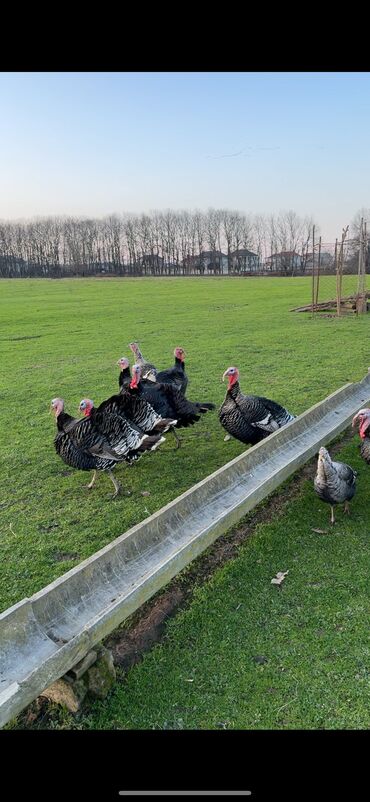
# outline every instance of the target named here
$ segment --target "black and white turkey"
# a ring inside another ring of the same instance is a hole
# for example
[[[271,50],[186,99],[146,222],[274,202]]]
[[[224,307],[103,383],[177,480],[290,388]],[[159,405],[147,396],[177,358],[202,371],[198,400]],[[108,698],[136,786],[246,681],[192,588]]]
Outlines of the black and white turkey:
[[[137,342],[130,342],[129,346],[135,357],[135,363],[141,366],[142,372],[142,377],[153,382],[157,381],[157,368],[153,364],[146,361],[141,352],[139,346]]]
[[[314,481],[314,489],[318,496],[325,502],[330,504],[331,508],[331,523],[335,524],[334,511],[334,506],[338,504],[344,503],[344,512],[349,513],[349,502],[354,496],[356,489],[356,478],[357,474],[350,466],[345,463],[333,461],[330,456],[326,448],[322,447],[319,450],[317,472]]]
[[[223,373],[223,380],[228,377],[228,387],[225,398],[219,412],[219,418],[222,425],[229,435],[244,443],[254,445],[291,421],[296,417],[279,404],[267,398],[253,395],[246,395],[241,392],[239,382],[239,370],[235,367],[230,367]]]
[[[162,418],[147,401],[144,397],[130,393],[129,388],[123,387],[119,393],[112,396],[101,403],[99,409],[103,411],[116,414],[124,418],[144,433],[152,435],[163,434],[176,424],[178,420],[171,418]]]
[[[354,417],[352,423],[352,427],[359,426],[359,433],[361,440],[360,452],[363,459],[370,465],[370,408],[362,408]]]
[[[130,419],[146,433],[164,433],[169,429],[175,426],[177,422],[177,419],[165,418],[158,414],[145,398],[137,393],[133,394],[129,392],[129,387],[131,380],[131,374],[128,360],[123,356],[117,363],[121,368],[119,378],[120,394],[119,392],[120,400],[115,396],[108,400],[119,404],[119,412]]]
[[[107,472],[115,488],[114,497],[120,492],[120,485],[113,475],[112,470],[118,462],[131,462],[138,459],[144,451],[151,450],[165,440],[159,435],[150,437],[131,425],[121,417],[112,413],[100,413],[99,408],[93,410],[93,402],[85,398],[80,404],[80,409],[86,417],[82,419],[74,419],[64,412],[64,401],[60,398],[56,398],[51,401],[51,406],[56,418],[58,432],[54,440],[55,449],[63,461],[71,467],[86,471],[94,470],[92,481],[87,486],[90,490],[95,482],[98,472],[103,471]]]
[[[127,461],[131,462],[135,461],[144,453],[155,450],[165,439],[162,435],[164,431],[153,431],[155,424],[150,428],[152,421],[146,421],[149,431],[145,431],[131,418],[136,415],[134,409],[135,403],[130,404],[133,415],[129,417],[124,414],[124,398],[119,394],[104,401],[96,408],[90,399],[83,399],[80,403],[79,409],[85,417],[89,418],[97,431],[111,438],[118,437],[121,448],[125,439],[127,450]],[[172,421],[166,421],[167,428],[171,427]]]
[[[200,419],[200,415],[205,413],[209,410],[214,409],[215,405],[211,403],[190,402],[183,394],[179,388],[171,384],[167,384],[150,381],[142,378],[141,365],[135,364],[132,369],[132,379],[130,385],[130,392],[138,395],[146,399],[149,403],[162,418],[169,418],[176,419],[176,423],[171,429],[175,436],[178,448],[181,442],[176,434],[175,429],[191,426]]]
[[[180,388],[180,389],[185,396],[188,383],[188,378],[185,371],[185,359],[186,353],[183,348],[177,346],[174,350],[175,362],[174,366],[163,371],[157,372],[156,378],[157,382],[168,384],[172,384]]]

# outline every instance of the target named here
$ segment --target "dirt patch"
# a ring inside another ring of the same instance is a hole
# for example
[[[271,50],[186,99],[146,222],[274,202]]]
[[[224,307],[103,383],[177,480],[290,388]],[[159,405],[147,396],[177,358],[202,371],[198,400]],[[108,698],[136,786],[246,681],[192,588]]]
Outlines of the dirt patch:
[[[183,588],[173,587],[158,598],[153,598],[152,603],[148,603],[146,613],[139,619],[134,627],[122,636],[122,633],[116,637],[111,637],[107,643],[108,648],[112,649],[115,664],[119,665],[127,670],[140,660],[145,651],[149,650],[154,643],[158,642],[164,632],[167,620],[177,612],[187,595]]]
[[[55,522],[48,524],[40,525],[37,527],[39,531],[47,531],[47,532],[59,527],[59,523]]]
[[[77,553],[71,553],[65,552],[67,553],[57,551],[52,554],[52,560],[58,562],[60,562],[72,560],[76,560],[80,558],[80,555]]]

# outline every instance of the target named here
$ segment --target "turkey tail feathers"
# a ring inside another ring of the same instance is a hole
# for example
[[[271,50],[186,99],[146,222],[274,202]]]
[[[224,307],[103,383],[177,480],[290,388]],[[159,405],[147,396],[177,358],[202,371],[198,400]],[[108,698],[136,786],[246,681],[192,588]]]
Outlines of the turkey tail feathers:
[[[152,430],[152,433],[155,434],[163,433],[167,432],[169,428],[176,426],[177,422],[179,422],[175,419],[166,418],[161,420],[156,424]]]
[[[165,441],[165,438],[159,435],[146,435],[143,440],[138,449],[139,452],[147,451],[151,451],[156,449],[159,445]]]

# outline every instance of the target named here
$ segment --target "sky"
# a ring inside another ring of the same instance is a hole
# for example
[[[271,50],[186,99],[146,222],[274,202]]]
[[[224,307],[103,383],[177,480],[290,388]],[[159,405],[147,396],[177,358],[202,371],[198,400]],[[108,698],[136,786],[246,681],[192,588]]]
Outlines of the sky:
[[[13,219],[52,215],[104,216],[113,213],[164,210],[223,208],[254,214],[270,214],[291,209],[301,216],[312,215],[325,241],[334,241],[362,207],[370,207],[370,73],[189,73],[4,73],[0,74],[0,219]]]

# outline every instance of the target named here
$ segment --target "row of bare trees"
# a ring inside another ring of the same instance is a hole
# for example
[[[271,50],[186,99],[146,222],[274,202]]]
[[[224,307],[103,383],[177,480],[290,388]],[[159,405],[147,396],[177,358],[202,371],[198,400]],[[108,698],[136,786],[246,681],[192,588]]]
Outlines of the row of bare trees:
[[[101,273],[117,275],[181,275],[213,271],[233,273],[264,270],[265,264],[271,270],[277,269],[271,256],[279,252],[300,254],[300,269],[304,270],[313,224],[312,219],[299,217],[294,211],[282,212],[277,215],[248,215],[224,209],[210,209],[206,211],[158,211],[148,214],[111,215],[102,219],[67,217],[52,217],[18,221],[0,221],[0,277],[56,277],[72,275],[95,275]],[[242,250],[250,251],[256,258],[251,263],[237,257]],[[297,269],[288,261],[286,265],[279,265],[279,270],[288,274]]]

